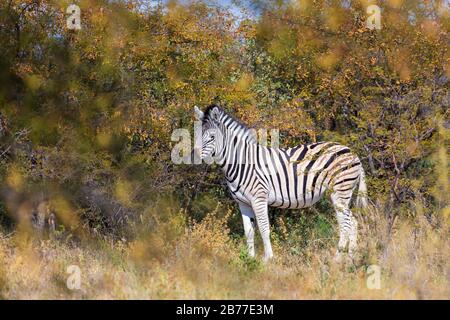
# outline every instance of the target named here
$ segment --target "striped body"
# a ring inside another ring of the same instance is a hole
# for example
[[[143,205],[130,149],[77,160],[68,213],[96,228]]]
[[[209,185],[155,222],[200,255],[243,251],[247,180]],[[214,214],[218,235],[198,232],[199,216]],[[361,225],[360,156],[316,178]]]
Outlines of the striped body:
[[[238,169],[233,165],[228,164],[223,167],[229,188],[233,196],[238,201],[250,205],[253,197],[253,188],[258,184],[268,190],[268,206],[293,209],[309,207],[318,201],[329,187],[339,192],[344,200],[348,199],[346,193],[351,192],[358,181],[360,170],[360,163],[357,157],[350,152],[349,147],[327,142],[302,145],[297,147],[285,149],[276,149],[265,147],[255,143],[249,145],[240,152],[246,153],[242,157],[250,159],[255,156],[255,161],[250,161],[241,165]]]
[[[269,236],[270,231],[267,206],[295,209],[309,207],[315,203],[329,190],[339,226],[340,237],[337,255],[348,245],[350,255],[356,247],[357,222],[350,211],[349,206],[354,189],[359,182],[357,202],[363,207],[367,205],[364,171],[358,158],[348,147],[332,142],[322,142],[302,145],[290,148],[270,148],[257,143],[254,133],[217,106],[210,106],[205,113],[196,108],[197,117],[202,120],[202,138],[201,159],[213,158],[222,169],[232,196],[238,202],[242,216],[250,255],[254,256],[254,219],[256,221],[264,242],[266,260],[273,256]]]

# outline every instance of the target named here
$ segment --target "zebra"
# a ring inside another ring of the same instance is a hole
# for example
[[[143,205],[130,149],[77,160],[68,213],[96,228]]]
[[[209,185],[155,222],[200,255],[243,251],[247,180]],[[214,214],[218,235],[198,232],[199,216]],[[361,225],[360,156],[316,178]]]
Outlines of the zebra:
[[[330,190],[331,198],[338,222],[339,240],[335,256],[336,261],[341,261],[342,252],[348,247],[348,255],[353,258],[357,245],[357,221],[349,208],[351,198],[355,187],[359,183],[356,205],[366,209],[368,203],[364,170],[359,159],[348,147],[332,142],[320,142],[301,145],[289,148],[272,148],[258,143],[254,132],[217,105],[212,104],[203,112],[195,105],[194,110],[195,116],[202,124],[201,149],[199,144],[194,151],[202,160],[213,159],[223,169],[230,194],[238,204],[242,217],[248,253],[251,257],[255,257],[254,237],[256,225],[259,230],[263,241],[265,262],[274,257],[270,239],[270,228],[268,214],[268,206],[283,208],[296,209],[309,207],[321,199],[326,190]]]

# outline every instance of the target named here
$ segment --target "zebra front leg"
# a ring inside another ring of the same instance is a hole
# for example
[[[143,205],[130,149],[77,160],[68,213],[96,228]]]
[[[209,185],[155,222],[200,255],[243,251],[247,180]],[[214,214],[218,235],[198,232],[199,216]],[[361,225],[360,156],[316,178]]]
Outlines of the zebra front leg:
[[[245,204],[239,202],[239,206],[241,213],[243,221],[245,235],[246,237],[248,254],[252,257],[255,257],[254,236],[254,222],[251,220],[255,218],[255,216],[253,210],[251,207]]]
[[[270,225],[268,215],[268,210],[267,195],[258,195],[252,203],[252,207],[255,215],[258,227],[263,241],[264,247],[264,262],[266,262],[273,258],[273,255],[270,238]]]

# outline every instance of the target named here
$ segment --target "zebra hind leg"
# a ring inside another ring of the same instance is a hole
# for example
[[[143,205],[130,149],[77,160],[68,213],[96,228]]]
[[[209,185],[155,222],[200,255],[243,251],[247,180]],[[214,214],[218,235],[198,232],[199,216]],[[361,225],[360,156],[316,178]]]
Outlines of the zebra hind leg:
[[[357,248],[357,221],[353,215],[349,208],[350,200],[348,197],[343,198],[341,193],[337,191],[331,194],[331,198],[336,214],[339,230],[339,239],[338,246],[335,257],[335,261],[338,262],[342,261],[342,253],[346,250],[348,245],[348,254],[351,259],[353,259]]]

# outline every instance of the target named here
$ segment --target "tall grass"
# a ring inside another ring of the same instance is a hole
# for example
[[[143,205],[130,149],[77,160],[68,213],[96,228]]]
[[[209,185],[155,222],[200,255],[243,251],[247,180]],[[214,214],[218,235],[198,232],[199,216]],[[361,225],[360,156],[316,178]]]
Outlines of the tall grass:
[[[282,217],[278,219],[273,237],[276,259],[267,265],[246,255],[244,239],[230,234],[227,224],[232,211],[219,218],[220,206],[200,222],[190,221],[183,211],[168,210],[163,214],[150,210],[136,229],[138,233],[133,241],[113,241],[103,238],[77,243],[57,235],[47,239],[25,236],[24,230],[7,235],[2,231],[0,241],[0,297],[8,299],[263,299],[450,299],[450,243],[448,226],[445,221],[433,221],[425,219],[422,212],[409,212],[414,219],[397,219],[393,223],[384,218],[385,214],[375,207],[360,219],[359,255],[355,261],[337,264],[332,261],[337,241],[335,227],[331,218],[329,235],[318,229],[308,234],[309,239],[300,239],[305,235],[292,229],[300,226],[285,221]],[[381,289],[370,289],[367,285],[367,267],[374,264],[381,268]],[[73,290],[68,289],[67,280],[70,275],[67,271],[69,265],[77,265],[81,271],[81,288]],[[261,258],[262,246],[259,240],[258,247]],[[323,224],[323,218],[318,217],[319,225]]]

